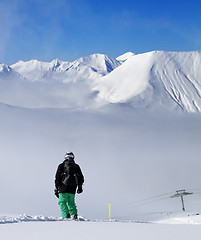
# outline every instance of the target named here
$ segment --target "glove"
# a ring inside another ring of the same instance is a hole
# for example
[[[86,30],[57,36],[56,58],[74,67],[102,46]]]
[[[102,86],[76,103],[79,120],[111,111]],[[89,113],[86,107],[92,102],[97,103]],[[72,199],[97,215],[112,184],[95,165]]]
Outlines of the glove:
[[[59,193],[58,189],[54,189],[55,196],[58,198],[59,198]]]
[[[80,186],[82,185],[78,186],[77,193],[79,194],[83,192],[82,186]]]

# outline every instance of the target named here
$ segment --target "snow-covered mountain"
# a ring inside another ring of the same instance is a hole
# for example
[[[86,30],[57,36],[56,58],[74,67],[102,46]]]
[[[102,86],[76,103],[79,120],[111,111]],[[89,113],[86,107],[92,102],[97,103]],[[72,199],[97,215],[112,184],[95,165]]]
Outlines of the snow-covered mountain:
[[[136,109],[167,110],[177,110],[187,112],[201,112],[201,52],[172,52],[155,51],[136,55],[130,52],[124,54],[115,59],[109,57],[103,54],[95,54],[81,58],[73,62],[65,62],[58,59],[54,60],[50,63],[33,60],[26,62],[20,61],[14,64],[9,67],[1,64],[0,73],[0,78],[7,76],[7,78],[24,79],[23,83],[18,92],[18,98],[11,101],[9,101],[8,97],[4,98],[2,93],[0,96],[0,101],[10,104],[14,103],[19,106],[34,107],[93,107],[106,106],[111,104],[123,104]],[[10,75],[15,73],[15,77]],[[11,93],[12,97],[16,94]],[[34,95],[32,90],[34,87]],[[24,101],[24,96],[27,101]],[[15,82],[15,89],[17,85]]]
[[[111,103],[127,103],[131,105],[135,108],[178,109],[188,112],[201,112],[201,52],[169,52],[156,51],[143,54],[135,55],[131,57],[119,67],[106,76],[102,77],[93,89],[99,92],[98,97],[100,101],[104,100]]]
[[[97,94],[91,90],[91,86],[95,80],[107,74],[122,63],[103,54],[94,54],[89,56],[81,58],[71,63],[62,61],[58,59],[54,60],[50,63],[33,60],[26,62],[20,61],[8,67],[10,71],[19,74],[14,77],[8,72],[4,74],[9,79],[14,80],[7,83],[0,77],[0,102],[6,103],[12,105],[23,107],[39,108],[40,107],[50,107],[59,108],[63,107],[68,108],[86,108],[96,105],[94,100]]]
[[[0,64],[0,73],[3,74],[1,73],[6,73],[10,72],[11,68],[5,64]]]
[[[135,54],[131,52],[128,52],[116,58],[116,60],[121,61],[125,61],[131,57],[135,55]]]
[[[54,60],[51,62],[43,62],[36,60],[27,61],[27,62],[20,61],[15,64],[11,65],[12,68],[30,81],[43,81],[48,82],[53,81],[57,81],[66,83],[71,82],[76,82],[80,80],[91,80],[102,77],[102,76],[106,75],[120,65],[120,61],[111,58],[106,55],[102,54],[94,54],[89,56],[81,58],[73,62],[65,62],[58,59]]]
[[[0,80],[11,80],[15,79],[24,78],[12,68],[9,66],[5,64],[0,64]]]

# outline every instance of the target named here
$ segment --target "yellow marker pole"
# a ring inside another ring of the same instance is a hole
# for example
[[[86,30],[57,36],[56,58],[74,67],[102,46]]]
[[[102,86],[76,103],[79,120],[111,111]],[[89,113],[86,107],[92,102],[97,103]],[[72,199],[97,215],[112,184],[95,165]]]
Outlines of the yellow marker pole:
[[[111,202],[109,202],[109,222],[111,219]]]

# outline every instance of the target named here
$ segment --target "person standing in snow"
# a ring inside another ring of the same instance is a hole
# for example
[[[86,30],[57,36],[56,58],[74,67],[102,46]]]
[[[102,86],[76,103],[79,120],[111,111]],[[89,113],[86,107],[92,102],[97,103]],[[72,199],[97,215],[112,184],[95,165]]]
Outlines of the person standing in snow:
[[[74,158],[74,154],[71,152],[67,152],[64,157],[64,161],[58,167],[55,177],[55,195],[59,198],[59,202],[58,203],[60,206],[62,218],[65,219],[69,218],[73,219],[77,219],[78,215],[77,214],[77,208],[75,202],[75,197],[76,189],[78,194],[82,193],[83,191],[82,186],[84,182],[84,177],[80,168],[78,164],[75,163]]]

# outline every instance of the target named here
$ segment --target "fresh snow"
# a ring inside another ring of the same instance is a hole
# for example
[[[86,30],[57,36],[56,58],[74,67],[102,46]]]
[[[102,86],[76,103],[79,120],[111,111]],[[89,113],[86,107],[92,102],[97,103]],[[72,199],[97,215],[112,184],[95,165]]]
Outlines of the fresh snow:
[[[111,239],[118,240],[124,239],[128,240],[131,239],[154,240],[160,240],[161,238],[165,240],[174,239],[178,239],[187,240],[192,238],[196,240],[200,239],[201,232],[200,223],[199,221],[199,225],[195,225],[193,221],[188,223],[188,226],[186,223],[177,225],[167,224],[162,224],[140,223],[135,222],[93,221],[62,221],[58,219],[52,218],[43,217],[43,216],[38,217],[36,216],[31,219],[31,216],[22,216],[22,221],[16,222],[13,224],[4,223],[4,224],[0,226],[1,229],[0,234],[1,239],[8,240],[14,239],[27,240],[27,239],[34,240],[45,240],[43,239],[53,240],[58,239],[65,240],[66,238],[88,240],[101,239]]]

